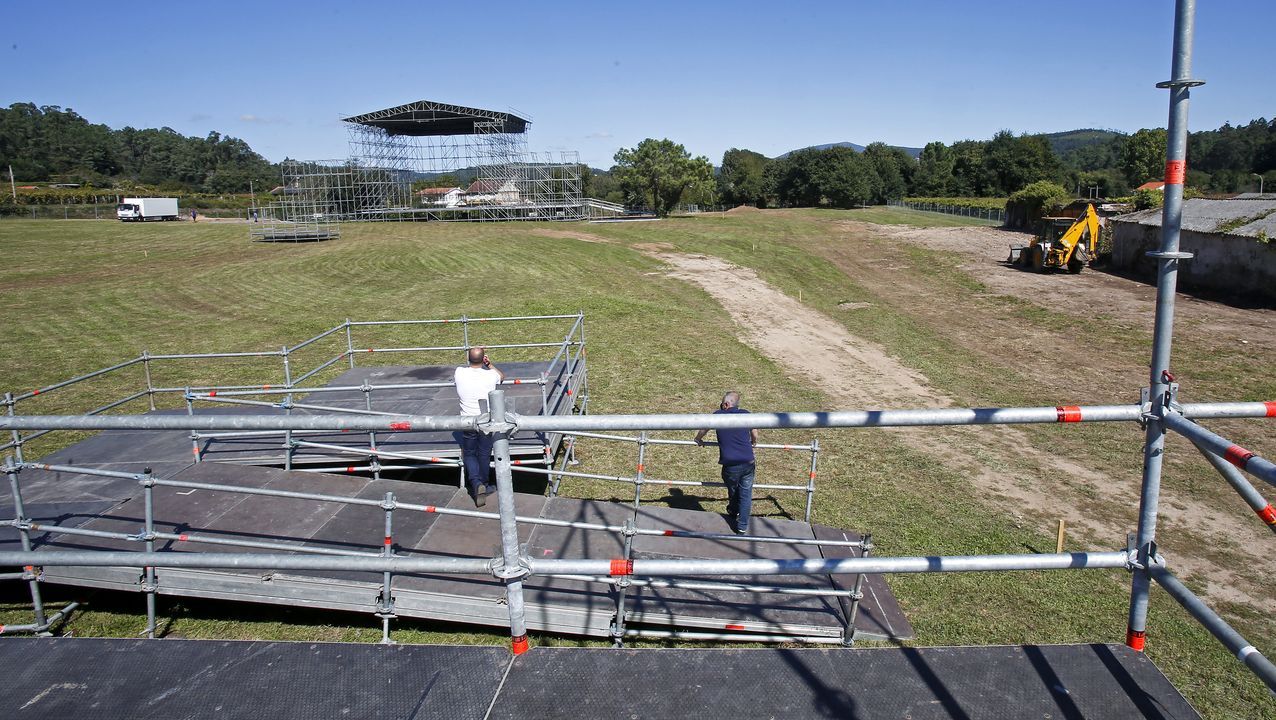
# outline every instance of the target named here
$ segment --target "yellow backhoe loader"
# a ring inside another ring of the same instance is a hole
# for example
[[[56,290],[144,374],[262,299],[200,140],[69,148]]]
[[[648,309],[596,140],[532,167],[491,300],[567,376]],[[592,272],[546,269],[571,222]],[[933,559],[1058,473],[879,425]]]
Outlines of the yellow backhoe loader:
[[[1069,273],[1077,274],[1096,257],[1100,231],[1099,219],[1091,203],[1082,215],[1076,219],[1064,217],[1042,217],[1043,231],[1027,246],[1012,246],[1007,262],[1022,267],[1030,267],[1038,271],[1066,268]]]

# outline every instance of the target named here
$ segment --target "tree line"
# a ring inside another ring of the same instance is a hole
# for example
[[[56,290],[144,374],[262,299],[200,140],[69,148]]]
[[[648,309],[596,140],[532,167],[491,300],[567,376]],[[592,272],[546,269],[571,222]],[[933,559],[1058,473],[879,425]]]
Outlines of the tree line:
[[[610,172],[593,172],[585,189],[589,195],[665,212],[679,202],[774,207],[848,207],[889,202],[907,197],[1005,198],[1031,186],[1040,194],[1041,182],[1078,196],[1127,197],[1143,183],[1162,179],[1165,159],[1166,130],[1143,129],[1128,135],[1112,131],[1084,130],[1048,135],[1017,134],[1005,129],[986,141],[933,142],[926,145],[916,159],[902,149],[875,142],[859,153],[847,146],[799,150],[774,159],[747,149],[732,148],[724,153],[720,167],[712,171],[706,158],[692,158],[684,147],[668,140],[646,140],[635,148],[620,151]],[[1261,118],[1240,126],[1189,133],[1187,186],[1198,192],[1224,194],[1256,189],[1259,175],[1276,188],[1276,122]],[[684,189],[681,194],[670,191],[675,185]],[[706,172],[712,172],[713,182],[707,182]]]
[[[249,191],[250,181],[259,189],[277,185],[280,177],[279,167],[266,160],[241,139],[210,132],[205,138],[185,136],[170,128],[114,130],[103,124],[93,124],[69,108],[16,103],[0,110],[0,171],[11,165],[15,177],[22,182],[60,182],[109,187],[133,183],[151,185],[167,191],[185,191],[215,193],[241,193]]]
[[[694,157],[674,141],[652,139],[618,152],[611,171],[582,170],[587,195],[666,212],[679,203],[754,205],[759,207],[852,206],[884,203],[906,197],[1006,197],[1034,183],[1047,180],[1080,195],[1125,196],[1142,183],[1162,178],[1165,152],[1165,130],[1144,129],[1129,135],[1112,131],[1086,130],[1046,135],[1016,134],[1005,129],[990,139],[927,144],[916,159],[901,149],[874,142],[861,153],[846,147],[799,150],[774,159],[747,149],[729,149],[716,170],[705,157]],[[102,187],[125,187],[135,182],[174,192],[238,193],[277,185],[281,172],[240,139],[211,132],[205,137],[186,137],[170,128],[117,130],[88,121],[69,108],[16,103],[0,110],[0,167],[11,165],[17,178],[25,182],[66,182]],[[1258,174],[1276,188],[1276,122],[1260,118],[1244,124],[1189,134],[1187,185],[1205,193],[1230,193],[1255,188]]]

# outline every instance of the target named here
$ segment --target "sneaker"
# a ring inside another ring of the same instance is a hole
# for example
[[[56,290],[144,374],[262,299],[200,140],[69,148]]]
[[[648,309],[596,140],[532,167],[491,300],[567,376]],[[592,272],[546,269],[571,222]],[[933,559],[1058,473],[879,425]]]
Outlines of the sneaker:
[[[486,489],[483,485],[476,489],[473,495],[474,502],[476,507],[484,507],[486,504],[487,497]]]
[[[745,536],[750,535],[747,528],[740,529],[742,528],[736,528],[734,532],[738,536]]]

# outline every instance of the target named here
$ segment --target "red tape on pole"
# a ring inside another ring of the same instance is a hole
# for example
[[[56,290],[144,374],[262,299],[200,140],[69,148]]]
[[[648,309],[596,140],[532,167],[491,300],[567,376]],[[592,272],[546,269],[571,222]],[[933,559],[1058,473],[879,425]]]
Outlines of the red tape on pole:
[[[745,626],[740,624],[726,624],[723,629],[730,630],[745,630]]]
[[[178,536],[178,541],[185,542],[189,540],[188,535],[183,533]]]
[[[511,645],[512,653],[517,656],[526,653],[529,648],[528,640],[526,635],[521,635],[516,637],[512,638]]]
[[[627,576],[633,574],[633,561],[625,559],[612,559],[610,563],[610,570],[609,575],[614,576]]]
[[[1224,453],[1223,458],[1232,464],[1242,469],[1244,469],[1249,459],[1253,457],[1254,453],[1238,445],[1232,445]]]
[[[1268,525],[1276,525],[1276,509],[1269,503],[1266,507],[1261,510],[1256,511],[1257,516],[1264,521]]]
[[[1165,183],[1168,185],[1180,185],[1184,184],[1185,178],[1186,164],[1185,160],[1168,160],[1165,165]]]
[[[1057,422],[1081,422],[1082,416],[1080,407],[1076,406],[1056,406],[1057,416]]]
[[[1141,631],[1127,630],[1126,645],[1137,652],[1143,652],[1145,647],[1145,641],[1146,631]]]
[[[390,430],[395,431],[406,431],[411,430],[411,424],[408,422],[394,422],[389,425]]]
[[[392,541],[392,537],[390,536],[385,536],[384,541],[384,545],[386,546],[390,546],[393,544]]]
[[[436,513],[437,511],[437,507],[431,505],[424,508],[424,512],[429,513]]]
[[[1266,417],[1276,417],[1276,402],[1269,401],[1263,403],[1266,409]]]

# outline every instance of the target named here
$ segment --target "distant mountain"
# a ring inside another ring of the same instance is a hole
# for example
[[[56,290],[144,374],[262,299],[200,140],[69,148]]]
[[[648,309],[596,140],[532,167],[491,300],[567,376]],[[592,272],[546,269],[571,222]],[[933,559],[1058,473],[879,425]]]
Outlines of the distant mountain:
[[[863,152],[866,146],[848,142],[838,142],[806,147],[793,150],[780,155],[776,159],[782,159],[793,153],[802,150],[824,150],[836,147],[848,147],[857,152]],[[923,148],[916,148],[896,146],[890,146],[904,151],[914,158],[919,157]]]

